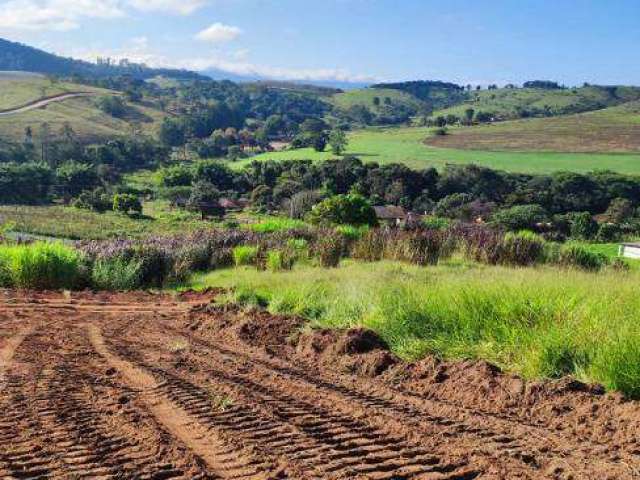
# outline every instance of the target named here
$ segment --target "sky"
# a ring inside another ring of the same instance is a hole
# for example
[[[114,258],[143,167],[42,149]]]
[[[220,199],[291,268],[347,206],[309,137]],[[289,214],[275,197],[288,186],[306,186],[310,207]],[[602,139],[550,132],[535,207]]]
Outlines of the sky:
[[[155,66],[187,68],[195,70],[220,69],[237,74],[281,79],[368,82],[424,79],[450,81],[462,84],[520,83],[534,79],[554,80],[567,85],[579,85],[583,83],[640,85],[640,0],[254,0],[0,0],[0,37],[25,43],[63,55],[95,61],[97,56],[125,58]]]

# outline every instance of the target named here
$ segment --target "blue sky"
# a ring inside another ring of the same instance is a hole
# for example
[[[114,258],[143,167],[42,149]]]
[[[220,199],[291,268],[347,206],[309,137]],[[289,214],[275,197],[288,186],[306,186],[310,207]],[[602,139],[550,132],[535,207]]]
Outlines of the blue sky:
[[[477,84],[520,82],[531,79],[552,79],[570,85],[588,82],[604,84],[640,84],[640,0],[446,0],[30,0],[0,0],[0,36],[72,56],[93,60],[98,55],[129,58],[158,66],[174,66],[196,69],[219,68],[236,73],[305,80],[343,80],[364,81],[422,79],[436,79]]]

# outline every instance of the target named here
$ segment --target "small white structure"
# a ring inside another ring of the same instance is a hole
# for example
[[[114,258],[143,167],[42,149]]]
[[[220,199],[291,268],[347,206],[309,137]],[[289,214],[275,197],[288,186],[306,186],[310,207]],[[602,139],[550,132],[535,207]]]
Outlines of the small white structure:
[[[627,258],[640,259],[640,243],[624,243],[619,246],[619,256]]]

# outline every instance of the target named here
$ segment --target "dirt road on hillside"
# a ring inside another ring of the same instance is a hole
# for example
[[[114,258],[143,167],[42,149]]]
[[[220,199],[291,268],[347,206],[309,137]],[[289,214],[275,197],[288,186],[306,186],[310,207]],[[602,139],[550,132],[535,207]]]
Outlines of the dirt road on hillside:
[[[325,361],[328,336],[297,337],[297,320],[200,305],[208,303],[212,295],[192,294],[177,298],[148,295],[30,294],[7,292],[0,296],[0,478],[227,479],[511,479],[515,478],[610,479],[640,478],[639,405],[568,388],[554,400],[547,387],[537,390],[535,402],[520,396],[497,376],[493,382],[505,391],[486,403],[494,390],[478,391],[472,368],[462,368],[469,381],[449,390],[445,379],[421,378],[426,368],[389,362],[387,371],[376,378],[359,374],[358,362],[389,357],[387,353],[368,351],[360,356],[351,337],[342,350],[352,368],[344,368],[344,358]],[[447,375],[453,379],[456,370],[450,364]]]
[[[18,114],[45,107],[52,103],[61,102],[69,99],[76,98],[97,96],[97,93],[87,92],[71,92],[40,99],[12,109],[0,110],[0,117]]]

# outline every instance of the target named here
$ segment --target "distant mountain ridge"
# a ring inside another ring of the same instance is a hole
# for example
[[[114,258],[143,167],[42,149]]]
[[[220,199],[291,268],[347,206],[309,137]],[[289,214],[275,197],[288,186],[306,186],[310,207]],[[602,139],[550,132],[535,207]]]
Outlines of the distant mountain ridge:
[[[116,63],[104,62],[96,63],[59,56],[24,44],[0,38],[0,71],[14,71],[33,72],[48,75],[71,77],[75,75],[84,77],[97,78],[125,75],[144,80],[160,76],[183,80],[228,80],[240,83],[249,83],[259,81],[275,81],[260,75],[243,75],[219,69],[210,69],[200,72],[186,70],[166,68],[154,68],[139,64],[124,61]],[[361,88],[368,85],[362,82],[353,82],[324,80],[320,81],[298,81],[292,80],[287,83],[342,89],[350,89]]]
[[[146,79],[158,76],[165,76],[173,78],[195,80],[208,78],[198,73],[184,70],[157,68],[151,68],[144,65],[125,62],[115,63],[95,63],[58,56],[30,46],[0,38],[0,70],[31,72],[69,77],[76,76],[99,78],[122,75],[128,75],[140,79]]]

